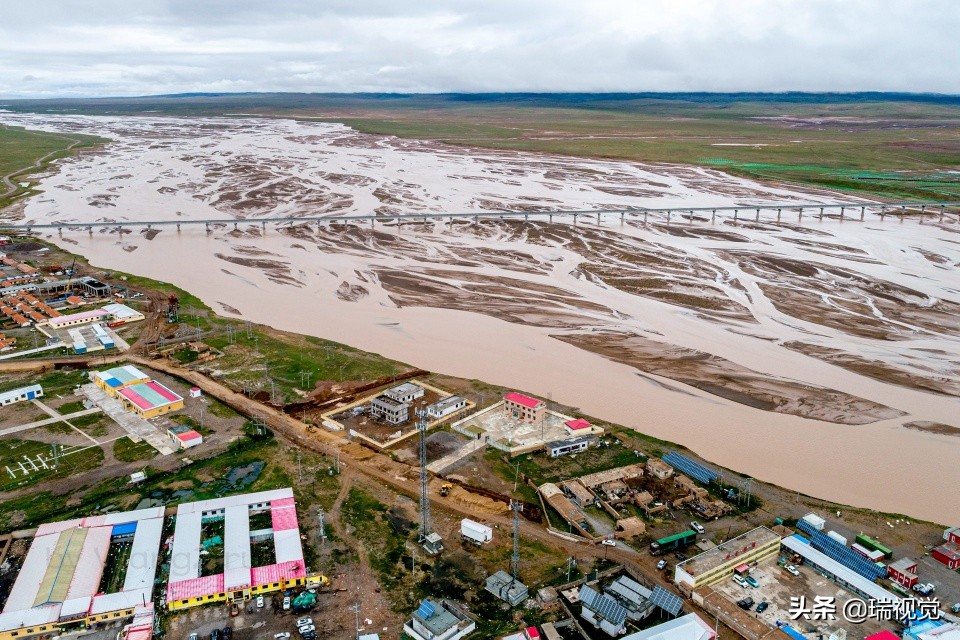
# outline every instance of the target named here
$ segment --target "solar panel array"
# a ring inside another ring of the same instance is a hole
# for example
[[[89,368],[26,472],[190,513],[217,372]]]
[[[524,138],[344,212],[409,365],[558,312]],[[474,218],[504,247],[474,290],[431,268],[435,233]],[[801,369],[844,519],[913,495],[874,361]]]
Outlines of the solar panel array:
[[[823,553],[832,559],[870,580],[886,576],[886,567],[879,567],[875,564],[841,543],[818,530],[809,523],[801,519],[797,523],[797,528],[811,536],[810,543],[813,548]]]
[[[435,611],[435,606],[430,602],[426,600],[423,600],[420,605],[416,613],[420,618],[425,620],[429,618]]]
[[[677,616],[680,612],[682,608],[682,599],[658,585],[653,589],[650,599],[652,603],[673,616]]]
[[[662,457],[662,460],[686,475],[704,484],[709,484],[717,478],[718,474],[694,461],[678,453],[672,451]]]
[[[616,626],[623,624],[628,614],[627,609],[622,606],[611,596],[604,593],[600,593],[585,585],[581,586],[580,596],[581,602],[591,610],[598,616]]]

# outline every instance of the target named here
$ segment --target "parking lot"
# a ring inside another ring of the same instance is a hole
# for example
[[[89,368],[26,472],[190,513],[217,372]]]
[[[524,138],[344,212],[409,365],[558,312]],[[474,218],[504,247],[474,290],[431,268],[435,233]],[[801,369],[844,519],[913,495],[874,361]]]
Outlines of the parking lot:
[[[849,638],[864,637],[885,629],[894,630],[895,624],[873,620],[858,624],[844,620],[842,614],[844,603],[855,596],[834,582],[805,566],[798,567],[800,576],[792,575],[771,560],[755,568],[750,575],[759,583],[759,587],[741,587],[730,578],[712,586],[715,590],[722,593],[735,602],[749,596],[758,604],[765,601],[770,605],[763,613],[756,614],[756,604],[751,610],[753,615],[772,627],[779,621],[787,623],[796,630],[815,639],[820,633],[826,636],[831,632],[841,628],[846,629]],[[791,619],[791,597],[805,597],[808,607],[812,606],[816,597],[835,598],[837,614],[834,620]]]

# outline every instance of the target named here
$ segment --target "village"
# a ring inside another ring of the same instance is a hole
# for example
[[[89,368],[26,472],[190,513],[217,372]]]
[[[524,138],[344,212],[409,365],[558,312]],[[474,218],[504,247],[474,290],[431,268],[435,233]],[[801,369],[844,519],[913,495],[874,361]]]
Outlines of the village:
[[[0,434],[8,452],[0,462],[0,489],[19,500],[51,485],[90,495],[55,511],[42,504],[0,516],[0,640],[72,634],[147,640],[151,637],[217,638],[360,637],[447,640],[478,636],[517,640],[562,639],[708,640],[731,633],[744,638],[887,638],[894,632],[912,640],[949,636],[960,625],[960,531],[840,510],[788,499],[746,477],[710,464],[691,452],[596,420],[543,398],[362,358],[332,344],[315,345],[242,323],[227,323],[171,292],[127,282],[114,274],[74,272],[65,282],[34,277],[2,291],[11,325],[25,312],[46,344],[6,360],[33,373],[10,375],[0,395]],[[864,621],[794,615],[797,602],[833,601],[838,613],[860,601],[886,603],[892,614]],[[310,376],[326,377],[337,370],[341,381],[310,391]],[[348,386],[343,370],[365,366]],[[82,481],[101,477],[96,489]]]

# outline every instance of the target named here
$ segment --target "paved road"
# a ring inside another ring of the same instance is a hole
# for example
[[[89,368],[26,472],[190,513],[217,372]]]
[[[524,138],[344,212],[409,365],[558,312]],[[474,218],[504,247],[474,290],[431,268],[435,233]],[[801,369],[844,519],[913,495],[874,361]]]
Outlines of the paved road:
[[[98,406],[92,408],[83,410],[69,414],[53,417],[0,430],[0,437],[56,423],[69,421],[70,419],[93,414],[102,411]]]

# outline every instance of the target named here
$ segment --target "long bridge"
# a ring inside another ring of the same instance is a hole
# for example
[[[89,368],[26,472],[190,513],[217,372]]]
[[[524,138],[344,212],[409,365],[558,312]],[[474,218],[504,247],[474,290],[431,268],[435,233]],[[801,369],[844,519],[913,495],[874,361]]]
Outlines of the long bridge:
[[[423,212],[255,218],[206,218],[175,220],[135,220],[83,222],[31,222],[12,224],[0,221],[0,231],[11,233],[39,230],[79,230],[139,228],[146,229],[204,225],[208,232],[213,227],[233,225],[236,230],[239,226],[296,225],[312,224],[323,226],[363,224],[441,221],[495,219],[547,220],[552,222],[554,218],[572,219],[575,225],[580,218],[595,219],[598,225],[605,218],[642,220],[646,223],[651,216],[671,222],[675,218],[689,222],[715,222],[718,215],[729,220],[775,221],[780,223],[784,216],[796,215],[799,222],[805,217],[823,220],[824,216],[863,221],[868,213],[883,220],[888,216],[903,218],[908,215],[919,217],[921,222],[928,217],[942,221],[947,214],[960,216],[960,201],[927,201],[875,202],[852,201],[825,203],[792,203],[694,207],[637,207],[614,209],[536,211],[516,210],[492,210],[453,213]]]

